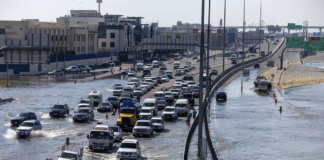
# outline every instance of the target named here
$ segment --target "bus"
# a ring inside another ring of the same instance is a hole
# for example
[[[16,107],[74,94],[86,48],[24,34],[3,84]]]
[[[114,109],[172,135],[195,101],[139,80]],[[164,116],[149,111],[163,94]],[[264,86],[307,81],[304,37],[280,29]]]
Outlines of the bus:
[[[270,38],[270,40],[275,40],[275,36],[273,35],[271,35]]]

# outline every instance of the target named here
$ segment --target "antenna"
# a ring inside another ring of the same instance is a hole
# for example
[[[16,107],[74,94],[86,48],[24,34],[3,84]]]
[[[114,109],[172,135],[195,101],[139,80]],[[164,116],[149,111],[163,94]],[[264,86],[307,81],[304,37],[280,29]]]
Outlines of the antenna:
[[[100,16],[100,5],[102,2],[102,0],[96,0],[96,3],[98,3],[98,10]]]

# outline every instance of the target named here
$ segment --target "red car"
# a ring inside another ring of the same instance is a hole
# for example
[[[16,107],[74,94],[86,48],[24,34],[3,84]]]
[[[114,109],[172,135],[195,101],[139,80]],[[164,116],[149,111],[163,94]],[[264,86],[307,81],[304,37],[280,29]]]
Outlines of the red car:
[[[193,96],[195,97],[199,97],[199,89],[194,89],[192,92]]]
[[[167,104],[166,100],[158,100],[157,103],[158,109],[160,110],[164,109],[167,105]]]

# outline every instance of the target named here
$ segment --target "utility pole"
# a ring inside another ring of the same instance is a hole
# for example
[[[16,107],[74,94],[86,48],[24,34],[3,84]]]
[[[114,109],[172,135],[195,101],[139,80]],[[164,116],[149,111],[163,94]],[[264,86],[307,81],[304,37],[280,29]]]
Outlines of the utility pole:
[[[204,108],[202,99],[203,97],[203,71],[204,53],[204,14],[205,0],[202,0],[201,19],[201,32],[200,57],[200,65],[199,84],[199,88],[200,92],[199,101],[200,106],[199,109],[199,114],[198,118],[199,122],[198,127],[198,157],[202,157],[202,132],[203,114]]]
[[[262,9],[262,0],[261,0],[260,7],[260,22],[259,35],[260,33],[259,40],[259,61],[261,57],[261,23]]]
[[[207,77],[206,82],[206,95],[208,95],[209,91],[211,86],[208,84],[210,84],[209,80],[210,82],[209,77],[210,77],[209,70],[209,52],[210,48],[209,50],[210,46],[210,14],[211,0],[209,0],[209,9],[208,13],[209,11],[208,16],[208,29],[207,33],[208,31],[207,40],[207,66],[206,73]]]
[[[223,68],[222,77],[224,77],[225,63],[225,32],[226,34],[225,29],[226,25],[225,27],[226,23],[226,0],[224,0],[224,18],[223,33]]]
[[[243,21],[243,53],[242,57],[243,61],[242,62],[242,66],[244,66],[245,51],[245,38],[244,34],[245,30],[245,0],[244,1],[244,6]],[[242,68],[243,70],[245,69],[243,68]]]

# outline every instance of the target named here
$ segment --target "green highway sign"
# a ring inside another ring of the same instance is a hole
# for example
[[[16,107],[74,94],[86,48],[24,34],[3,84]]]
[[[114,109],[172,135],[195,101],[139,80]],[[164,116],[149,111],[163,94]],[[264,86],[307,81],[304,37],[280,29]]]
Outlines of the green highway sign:
[[[304,38],[302,37],[287,37],[286,40],[286,47],[289,48],[304,48]]]
[[[293,37],[298,37],[298,33],[293,33]]]
[[[295,29],[295,23],[288,23],[288,29]]]
[[[302,29],[302,25],[295,25],[295,29]]]
[[[320,42],[316,41],[318,42],[314,41],[307,41],[305,42],[305,46],[304,50],[307,51],[324,51],[324,41],[318,41]]]

